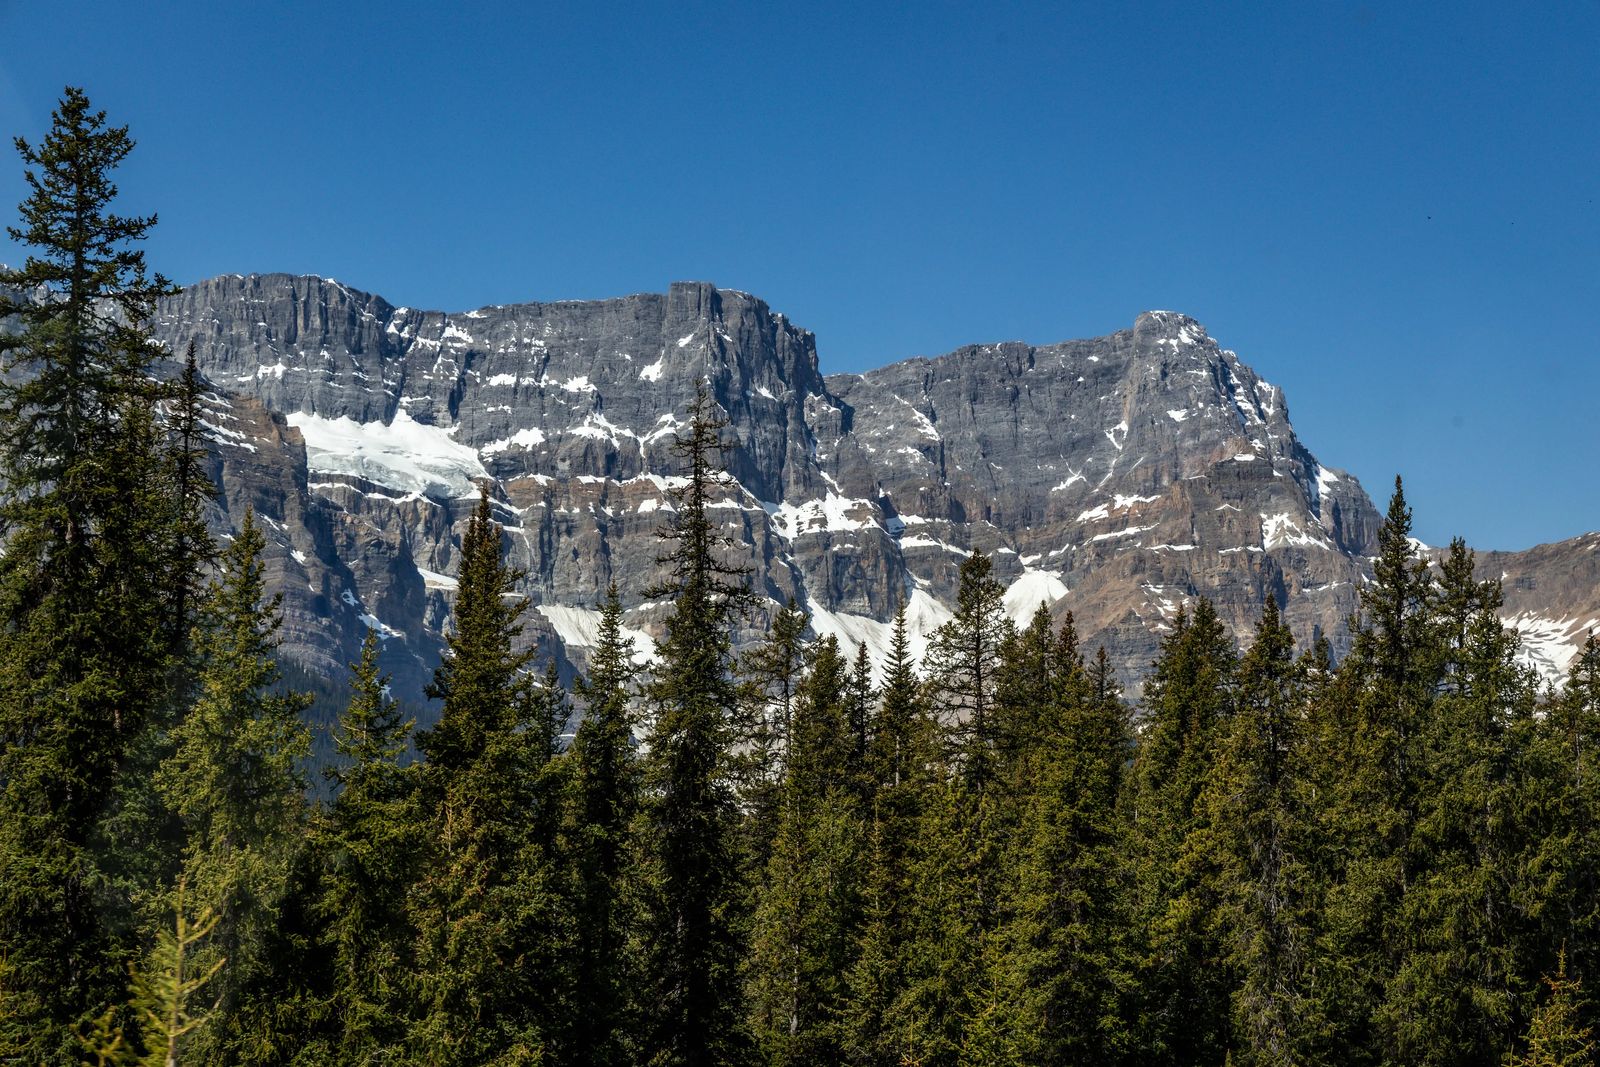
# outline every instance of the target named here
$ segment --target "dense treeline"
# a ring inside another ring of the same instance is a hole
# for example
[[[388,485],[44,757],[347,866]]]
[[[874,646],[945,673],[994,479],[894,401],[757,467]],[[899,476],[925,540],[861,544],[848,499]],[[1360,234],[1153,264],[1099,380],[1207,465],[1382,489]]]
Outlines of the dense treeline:
[[[520,599],[486,490],[465,532],[450,641],[431,690],[440,718],[419,733],[387,697],[376,636],[354,666],[323,794],[304,778],[313,739],[275,661],[277,612],[263,585],[263,537],[251,519],[221,547],[205,533],[199,376],[157,384],[146,323],[166,281],[148,277],[136,244],[154,220],[113,216],[110,174],[132,143],[70,89],[43,144],[20,144],[31,189],[16,236],[38,252],[0,283],[49,298],[4,306],[23,329],[2,338],[0,629],[0,1062],[59,1064],[1407,1064],[1590,1063],[1592,1011],[1582,989],[1600,951],[1600,645],[1588,642],[1562,694],[1541,692],[1462,543],[1431,567],[1409,549],[1410,514],[1397,483],[1347,658],[1335,666],[1325,643],[1298,650],[1272,598],[1243,650],[1203,598],[1175,618],[1137,708],[1122,700],[1103,650],[1080,650],[1070,616],[1013,625],[982,553],[964,562],[956,613],[915,664],[902,611],[884,664],[828,639],[806,641],[807,617],[792,603],[777,613],[759,647],[737,657],[729,639],[752,599],[708,505],[718,482],[719,423],[702,393],[676,451],[688,480],[664,529],[658,597],[673,605],[654,661],[638,664],[613,587],[586,674],[569,693],[522,648]]]

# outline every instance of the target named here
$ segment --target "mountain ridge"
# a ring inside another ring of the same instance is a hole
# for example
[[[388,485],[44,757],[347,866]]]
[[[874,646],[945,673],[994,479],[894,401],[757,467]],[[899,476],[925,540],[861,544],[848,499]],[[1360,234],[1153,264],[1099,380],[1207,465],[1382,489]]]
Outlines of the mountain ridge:
[[[1176,606],[1205,594],[1243,637],[1267,594],[1277,596],[1301,641],[1326,633],[1338,648],[1381,520],[1355,477],[1320,462],[1293,432],[1284,395],[1185,314],[1152,310],[1112,335],[1037,346],[1018,341],[965,346],[940,356],[915,356],[860,374],[822,374],[814,336],[755,296],[703,282],[673,282],[666,291],[595,300],[488,305],[465,312],[420,311],[326,278],[276,274],[210,278],[161,303],[153,329],[175,353],[193,340],[210,395],[221,530],[252,506],[274,527],[273,580],[285,593],[287,653],[326,672],[342,667],[366,627],[385,634],[401,691],[417,694],[439,648],[464,501],[475,479],[491,480],[513,562],[527,570],[531,640],[571,667],[592,635],[593,609],[612,577],[623,586],[630,624],[643,640],[659,622],[659,609],[638,599],[654,568],[654,532],[674,473],[666,446],[700,380],[729,422],[728,485],[718,504],[770,609],[791,596],[812,610],[814,630],[880,648],[896,604],[912,605],[920,641],[948,613],[960,560],[977,548],[991,553],[1019,616],[1043,598],[1057,615],[1073,610],[1089,646],[1106,643],[1126,684],[1136,687]],[[1498,567],[1562,574],[1562,619],[1591,612],[1582,566],[1495,553]],[[764,624],[757,616],[738,639],[753,640]],[[1516,611],[1545,618],[1527,596]]]

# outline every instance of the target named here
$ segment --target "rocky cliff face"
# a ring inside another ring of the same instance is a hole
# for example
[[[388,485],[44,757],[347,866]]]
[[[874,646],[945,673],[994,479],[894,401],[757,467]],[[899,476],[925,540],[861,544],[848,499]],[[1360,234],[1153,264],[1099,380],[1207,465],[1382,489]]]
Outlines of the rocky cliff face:
[[[192,340],[208,380],[223,528],[252,506],[272,533],[271,577],[284,594],[286,651],[314,670],[340,677],[366,628],[383,634],[397,691],[415,697],[436,662],[474,482],[488,478],[530,601],[529,636],[559,660],[581,663],[606,585],[615,580],[644,649],[665,607],[641,599],[656,574],[657,534],[677,472],[669,446],[701,381],[728,422],[727,484],[717,506],[770,610],[791,596],[811,610],[814,630],[882,649],[896,605],[906,603],[919,642],[948,616],[961,560],[974,549],[992,554],[1014,615],[1073,611],[1089,649],[1103,643],[1134,688],[1180,603],[1205,594],[1242,634],[1256,620],[1263,595],[1279,596],[1300,639],[1323,631],[1340,648],[1381,520],[1358,482],[1320,463],[1294,436],[1283,395],[1182,314],[1151,311],[1111,336],[1039,347],[1010,342],[903,361],[865,375],[820,375],[814,337],[750,295],[695,283],[613,300],[486,307],[461,314],[412,310],[319,277],[227,276],[196,285],[161,305],[155,332],[178,353]],[[758,614],[741,637],[751,639],[765,626]]]

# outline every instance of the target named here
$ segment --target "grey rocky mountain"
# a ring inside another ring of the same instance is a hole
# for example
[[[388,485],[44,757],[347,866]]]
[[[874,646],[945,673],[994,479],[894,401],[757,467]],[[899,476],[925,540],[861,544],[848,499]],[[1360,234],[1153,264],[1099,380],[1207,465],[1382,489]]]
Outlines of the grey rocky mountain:
[[[906,603],[919,642],[948,616],[962,559],[974,549],[991,553],[1017,618],[1045,602],[1056,615],[1072,610],[1088,648],[1104,644],[1134,689],[1179,605],[1202,594],[1244,635],[1266,595],[1279,596],[1300,639],[1324,632],[1340,650],[1381,519],[1353,476],[1321,464],[1293,433],[1284,396],[1183,314],[1150,311],[1110,336],[1037,347],[1018,342],[968,347],[940,357],[907,359],[864,375],[822,375],[813,336],[750,295],[694,282],[620,299],[492,306],[459,314],[394,307],[379,297],[315,276],[249,275],[203,281],[161,304],[155,332],[177,353],[192,340],[213,390],[208,401],[224,530],[252,506],[270,531],[272,580],[284,595],[286,652],[316,673],[339,679],[366,628],[381,632],[397,692],[416,698],[438,657],[463,527],[478,480],[488,479],[529,599],[529,636],[560,661],[581,664],[607,584],[616,581],[644,651],[665,606],[641,599],[656,573],[657,535],[677,473],[669,446],[701,381],[728,422],[727,480],[717,506],[770,610],[791,596],[811,611],[814,630],[881,650],[897,605]],[[1519,587],[1509,610],[1567,628],[1543,650],[1551,672],[1595,608],[1595,556],[1491,557],[1507,574],[1561,574],[1565,600],[1548,608]],[[739,637],[751,640],[766,623],[758,611]]]

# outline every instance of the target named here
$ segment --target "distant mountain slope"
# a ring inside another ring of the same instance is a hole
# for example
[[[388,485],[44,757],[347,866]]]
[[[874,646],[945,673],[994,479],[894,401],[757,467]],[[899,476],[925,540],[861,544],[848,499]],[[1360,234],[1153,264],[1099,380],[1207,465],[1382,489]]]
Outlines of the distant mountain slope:
[[[490,478],[514,563],[526,570],[530,636],[557,658],[581,661],[607,583],[618,582],[634,629],[646,646],[665,606],[640,600],[655,573],[656,533],[675,473],[668,447],[701,380],[729,422],[731,484],[719,505],[771,610],[791,595],[812,611],[814,629],[882,649],[896,604],[907,603],[919,641],[948,616],[960,560],[975,548],[991,553],[1019,619],[1045,600],[1056,614],[1073,611],[1089,648],[1104,643],[1135,688],[1179,604],[1206,594],[1242,634],[1269,592],[1287,601],[1287,616],[1302,641],[1322,631],[1341,649],[1381,518],[1349,474],[1321,464],[1293,433],[1284,396],[1185,315],[1152,311],[1110,336],[1039,347],[1014,342],[901,361],[865,375],[820,375],[813,336],[750,295],[695,282],[612,300],[495,306],[460,314],[412,310],[322,278],[252,274],[200,282],[162,304],[155,332],[177,352],[193,340],[208,380],[224,526],[252,505],[273,532],[272,579],[285,595],[287,651],[316,671],[340,672],[367,627],[384,634],[397,690],[415,697],[436,660],[474,481]],[[1529,576],[1558,575],[1559,603],[1507,591],[1512,611],[1560,620],[1594,605],[1592,572],[1552,557],[1516,554]],[[765,619],[753,617],[742,639],[760,634]]]

